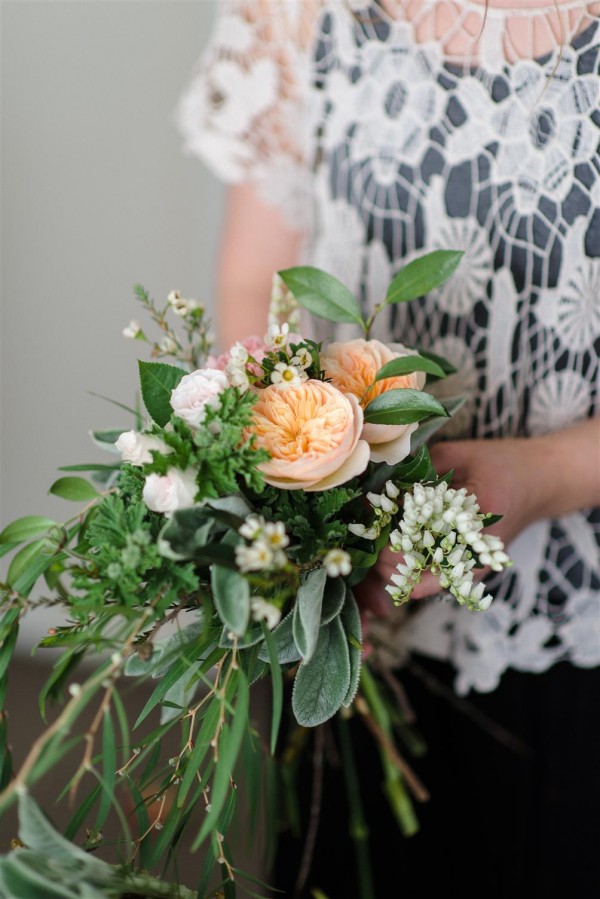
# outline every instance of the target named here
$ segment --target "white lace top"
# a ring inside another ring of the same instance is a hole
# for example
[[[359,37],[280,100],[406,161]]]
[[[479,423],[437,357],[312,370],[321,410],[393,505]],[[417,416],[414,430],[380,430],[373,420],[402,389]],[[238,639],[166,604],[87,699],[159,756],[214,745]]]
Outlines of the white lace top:
[[[425,298],[393,309],[388,321],[379,320],[379,335],[444,354],[460,371],[443,385],[448,394],[465,392],[472,398],[445,430],[448,436],[492,437],[548,433],[598,413],[600,329],[600,3],[491,0],[486,16],[484,0],[236,0],[222,4],[212,39],[178,111],[187,150],[200,156],[227,182],[253,181],[264,197],[279,206],[307,238],[302,260],[334,273],[359,296],[366,309],[380,299],[397,268],[417,254],[437,248],[459,248],[467,251],[457,274],[444,287]],[[600,509],[530,526],[510,547],[515,566],[487,582],[496,599],[487,613],[470,613],[453,602],[436,599],[416,606],[403,638],[415,649],[455,664],[458,692],[493,690],[506,668],[540,672],[562,658],[584,668],[600,664]]]

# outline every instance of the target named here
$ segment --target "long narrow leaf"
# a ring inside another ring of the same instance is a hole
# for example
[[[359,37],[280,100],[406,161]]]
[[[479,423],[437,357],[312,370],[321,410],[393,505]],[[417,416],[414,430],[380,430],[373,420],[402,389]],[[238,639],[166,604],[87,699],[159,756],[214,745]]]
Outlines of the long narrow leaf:
[[[271,674],[273,695],[272,696],[272,715],[270,741],[270,749],[272,756],[275,751],[282,713],[283,703],[283,681],[281,667],[278,657],[277,647],[271,633],[263,621],[263,629],[266,647],[268,652]]]

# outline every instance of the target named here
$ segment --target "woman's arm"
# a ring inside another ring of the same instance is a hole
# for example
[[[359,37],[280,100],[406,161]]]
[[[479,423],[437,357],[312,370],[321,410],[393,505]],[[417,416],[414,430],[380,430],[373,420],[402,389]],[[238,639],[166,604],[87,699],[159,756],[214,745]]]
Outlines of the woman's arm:
[[[277,270],[297,264],[301,238],[301,233],[291,229],[280,210],[262,200],[250,184],[244,184],[228,188],[225,218],[217,266],[217,317],[218,343],[222,350],[229,348],[235,341],[254,334],[261,336],[266,332],[267,316],[273,275]]]

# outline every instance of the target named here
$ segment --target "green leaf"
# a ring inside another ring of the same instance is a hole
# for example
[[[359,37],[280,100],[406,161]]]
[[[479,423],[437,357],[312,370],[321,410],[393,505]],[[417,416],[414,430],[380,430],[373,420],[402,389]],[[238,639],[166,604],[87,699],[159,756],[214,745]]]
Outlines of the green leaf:
[[[318,317],[335,322],[359,323],[364,329],[364,322],[357,300],[347,287],[334,277],[316,268],[309,266],[300,266],[281,271],[278,273],[299,304]]]
[[[177,796],[177,806],[182,807],[186,797],[196,777],[216,731],[220,712],[220,703],[218,699],[213,699],[206,710],[202,724],[194,741],[193,749],[186,760],[184,773],[182,777]]]
[[[211,788],[211,807],[192,846],[192,850],[197,849],[217,824],[230,786],[235,764],[245,731],[248,727],[249,701],[249,689],[246,677],[242,670],[237,669],[237,701],[231,726],[224,724],[218,744],[218,760]]]
[[[93,485],[83,478],[75,477],[63,477],[53,483],[48,492],[49,493],[70,501],[85,502],[98,498],[100,495]]]
[[[102,785],[103,789],[96,822],[96,829],[101,831],[104,826],[113,802],[114,787],[116,778],[117,760],[116,742],[114,728],[111,717],[110,710],[106,709],[103,715],[102,750],[102,758],[103,772]]]
[[[28,544],[21,549],[12,559],[7,574],[7,583],[15,591],[23,594],[27,593],[52,562],[54,549],[44,538]]]
[[[3,640],[0,649],[0,679],[4,676],[12,658],[13,652],[17,641],[19,630],[19,618],[17,617],[12,624],[11,628]]]
[[[282,713],[283,703],[283,682],[281,668],[278,658],[278,653],[276,644],[272,634],[264,623],[262,624],[264,636],[269,658],[272,681],[272,712],[270,746],[271,755],[274,755],[276,747],[277,740]]]
[[[42,516],[33,515],[17,519],[6,526],[0,534],[0,544],[11,543],[15,544],[32,539],[46,533],[53,527],[58,526],[56,522],[46,517]]]
[[[339,613],[344,605],[346,592],[346,586],[344,580],[339,577],[334,578],[328,578],[325,587],[321,616],[321,624],[327,624],[335,618]]]
[[[445,282],[454,273],[464,253],[463,251],[445,250],[437,250],[419,257],[402,268],[393,279],[387,291],[386,298],[386,303],[396,303],[408,301],[425,295]]]
[[[191,675],[191,670],[193,666],[192,658],[197,652],[196,646],[192,644],[182,648],[181,653],[182,657],[174,664],[164,676],[151,695],[144,706],[134,725],[134,730],[143,721],[156,705],[160,702],[171,687],[182,677],[189,671]]]
[[[296,645],[305,660],[311,659],[316,647],[321,623],[321,614],[323,597],[327,576],[325,568],[321,567],[308,572],[303,578],[299,587],[293,613],[293,634]]]
[[[176,511],[163,528],[159,537],[159,544],[166,542],[170,548],[170,553],[162,552],[172,558],[187,559],[193,558],[196,551],[205,547],[213,526],[213,521],[207,517],[203,506],[195,506],[190,508]]]
[[[292,706],[297,722],[304,727],[313,727],[323,723],[334,715],[344,700],[350,687],[351,674],[348,642],[339,617],[320,629],[317,647],[311,659],[301,664],[295,678],[292,697]]]
[[[123,428],[119,429],[105,429],[93,431],[91,432],[91,436],[94,442],[103,449],[111,452],[120,456],[120,454],[115,445],[116,442],[123,432]]]
[[[437,364],[433,361],[424,357],[415,355],[411,356],[405,356],[394,359],[383,366],[376,374],[375,381],[382,380],[388,378],[401,376],[420,371],[434,375],[438,378],[443,378],[446,376],[444,370]]]
[[[457,397],[444,397],[444,406],[448,414],[445,416],[439,416],[435,415],[427,418],[420,423],[418,428],[411,436],[411,452],[414,452],[430,440],[433,435],[448,422],[449,418],[453,416],[464,404],[467,401],[465,396]]]
[[[419,347],[416,350],[420,356],[431,360],[443,370],[446,376],[449,376],[456,373],[457,369],[444,357]]]
[[[294,614],[292,610],[286,616],[273,630],[271,634],[273,640],[276,648],[278,661],[280,665],[285,665],[297,662],[302,658],[294,639],[293,630],[293,620]],[[268,649],[265,645],[259,652],[259,659],[268,662],[270,659]]]
[[[65,471],[101,472],[109,474],[120,469],[121,465],[116,463],[112,465],[98,463],[83,463],[81,464],[76,464],[64,466],[60,466],[58,470]]]
[[[263,638],[263,631],[260,623],[256,622],[249,627],[243,636],[236,638],[235,643],[238,649],[243,649],[252,647],[259,643]],[[220,636],[218,646],[225,648],[232,648],[234,645],[234,640],[230,635],[231,631],[228,627],[224,627]]]
[[[397,388],[386,391],[373,399],[366,407],[364,413],[364,423],[400,425],[416,422],[430,415],[449,416],[444,406],[429,393],[411,388]]]
[[[250,590],[248,582],[238,571],[232,570],[219,565],[213,565],[211,572],[211,583],[215,605],[221,619],[225,626],[236,635],[243,636],[248,626],[250,617]]]
[[[38,806],[28,793],[22,791],[19,795],[19,836],[21,840],[30,849],[51,857],[56,861],[70,863],[77,861],[83,863],[83,867],[98,873],[111,870],[105,862],[95,858],[70,842],[57,832]]]
[[[164,427],[169,421],[173,410],[170,403],[172,390],[177,386],[186,373],[183,369],[176,366],[153,362],[146,362],[139,360],[139,369],[142,397],[147,410],[151,417],[159,426]]]
[[[341,621],[348,643],[350,667],[350,684],[342,704],[348,708],[353,702],[359,687],[362,661],[362,629],[359,610],[352,591],[348,588],[345,604],[341,614]]]

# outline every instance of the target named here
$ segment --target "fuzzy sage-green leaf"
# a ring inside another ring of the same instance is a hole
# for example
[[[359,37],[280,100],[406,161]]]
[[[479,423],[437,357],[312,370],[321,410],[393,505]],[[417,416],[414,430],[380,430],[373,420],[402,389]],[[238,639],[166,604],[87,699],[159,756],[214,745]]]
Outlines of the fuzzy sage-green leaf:
[[[248,627],[250,616],[250,590],[248,582],[239,572],[219,565],[213,565],[211,573],[211,583],[215,604],[220,617],[226,627],[236,635],[242,636]]]
[[[327,579],[327,571],[321,567],[308,572],[304,577],[299,588],[294,608],[293,623],[294,640],[305,661],[311,658],[316,648],[321,620],[321,614],[324,590]]]
[[[295,678],[292,697],[292,706],[295,717],[299,724],[305,727],[314,727],[325,722],[337,712],[347,695],[350,687],[351,673],[348,642],[339,617],[320,629],[317,646],[310,660],[301,664]]]

